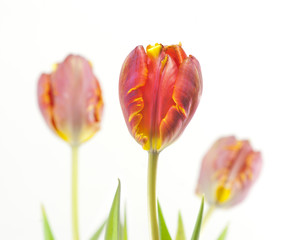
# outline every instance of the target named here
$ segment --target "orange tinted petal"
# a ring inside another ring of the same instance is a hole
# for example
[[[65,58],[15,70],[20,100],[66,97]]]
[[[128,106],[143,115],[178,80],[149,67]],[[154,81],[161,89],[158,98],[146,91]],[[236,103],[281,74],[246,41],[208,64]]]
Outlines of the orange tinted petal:
[[[167,55],[171,56],[171,57],[176,63],[178,67],[187,57],[186,53],[184,51],[180,45],[170,45],[165,48],[165,51]]]

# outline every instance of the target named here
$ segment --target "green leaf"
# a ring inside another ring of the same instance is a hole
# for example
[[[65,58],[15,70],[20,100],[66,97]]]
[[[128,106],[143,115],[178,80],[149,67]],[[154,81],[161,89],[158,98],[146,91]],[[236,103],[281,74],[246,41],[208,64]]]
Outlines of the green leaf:
[[[126,213],[126,209],[125,207],[124,218],[124,224],[123,222],[122,224],[120,220],[120,240],[126,240],[128,239],[127,234],[127,226]]]
[[[120,230],[119,235],[119,240],[123,240],[124,235],[123,230],[123,225],[121,221],[120,220],[120,225],[119,232]]]
[[[44,235],[44,239],[47,240],[54,240],[54,238],[50,227],[48,221],[46,213],[44,208],[42,205],[42,213],[43,219]]]
[[[158,218],[159,230],[160,240],[171,240],[171,237],[167,228],[162,212],[159,202],[157,200],[158,210]]]
[[[106,221],[104,221],[104,222],[95,233],[91,238],[90,240],[98,240],[100,236],[103,231],[104,228],[106,224]]]
[[[123,240],[127,240],[128,239],[127,234],[127,221],[126,212],[126,208],[125,206],[124,219],[124,223],[122,231],[123,229],[122,234],[123,232],[122,239]]]
[[[117,189],[112,205],[107,222],[107,225],[105,235],[105,240],[119,240],[120,238],[120,197],[120,193],[121,189],[120,180],[119,180]]]
[[[204,202],[204,197],[202,197],[202,199],[199,212],[193,232],[191,239],[192,240],[198,240],[199,238],[201,226],[203,216]]]
[[[179,212],[178,219],[178,226],[176,236],[176,240],[186,240],[185,232],[184,229],[183,222],[181,214],[181,212]]]
[[[217,240],[225,240],[227,235],[228,228],[228,224],[224,229],[220,235]]]

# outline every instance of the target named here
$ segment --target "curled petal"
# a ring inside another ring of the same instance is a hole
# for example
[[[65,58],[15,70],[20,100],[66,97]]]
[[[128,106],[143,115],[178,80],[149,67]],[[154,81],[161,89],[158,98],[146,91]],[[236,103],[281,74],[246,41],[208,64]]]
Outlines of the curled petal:
[[[186,54],[180,45],[169,45],[171,46],[167,46],[165,51],[167,55],[168,55],[174,60],[178,67],[187,57],[187,55]]]

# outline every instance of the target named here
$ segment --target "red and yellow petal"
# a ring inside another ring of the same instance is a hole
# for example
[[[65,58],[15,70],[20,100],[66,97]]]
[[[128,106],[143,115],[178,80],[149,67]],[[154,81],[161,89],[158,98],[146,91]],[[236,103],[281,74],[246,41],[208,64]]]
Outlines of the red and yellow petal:
[[[175,62],[177,65],[178,67],[187,57],[187,55],[186,54],[180,45],[169,45],[171,46],[166,46],[165,49],[165,53],[171,57]]]
[[[145,130],[146,129],[138,128],[143,116],[141,112],[144,108],[144,98],[142,89],[145,85],[147,80],[148,73],[147,62],[147,56],[143,47],[142,46],[138,46],[129,54],[124,63],[121,72],[120,76],[119,91],[120,101],[125,119],[129,130],[136,140],[143,145],[147,143],[148,137]]]
[[[200,67],[197,63],[199,64],[194,57],[189,57],[183,61],[183,62],[180,66],[173,94],[173,98],[175,102],[179,108],[182,114],[186,117],[192,117],[198,105],[202,91],[202,78],[201,74]]]

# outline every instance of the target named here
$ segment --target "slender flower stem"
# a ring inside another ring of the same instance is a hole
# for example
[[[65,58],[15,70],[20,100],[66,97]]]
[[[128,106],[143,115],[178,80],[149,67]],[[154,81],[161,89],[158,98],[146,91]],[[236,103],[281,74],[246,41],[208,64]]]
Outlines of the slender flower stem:
[[[208,209],[203,219],[202,226],[202,230],[204,229],[208,221],[212,215],[215,209],[215,206],[213,205],[211,205]]]
[[[148,169],[148,211],[149,223],[151,240],[159,240],[158,222],[157,217],[157,208],[156,189],[156,185],[157,165],[159,153],[157,152],[151,151],[149,152]]]
[[[78,146],[72,146],[72,226],[73,236],[73,240],[79,240],[79,236],[78,217]]]

